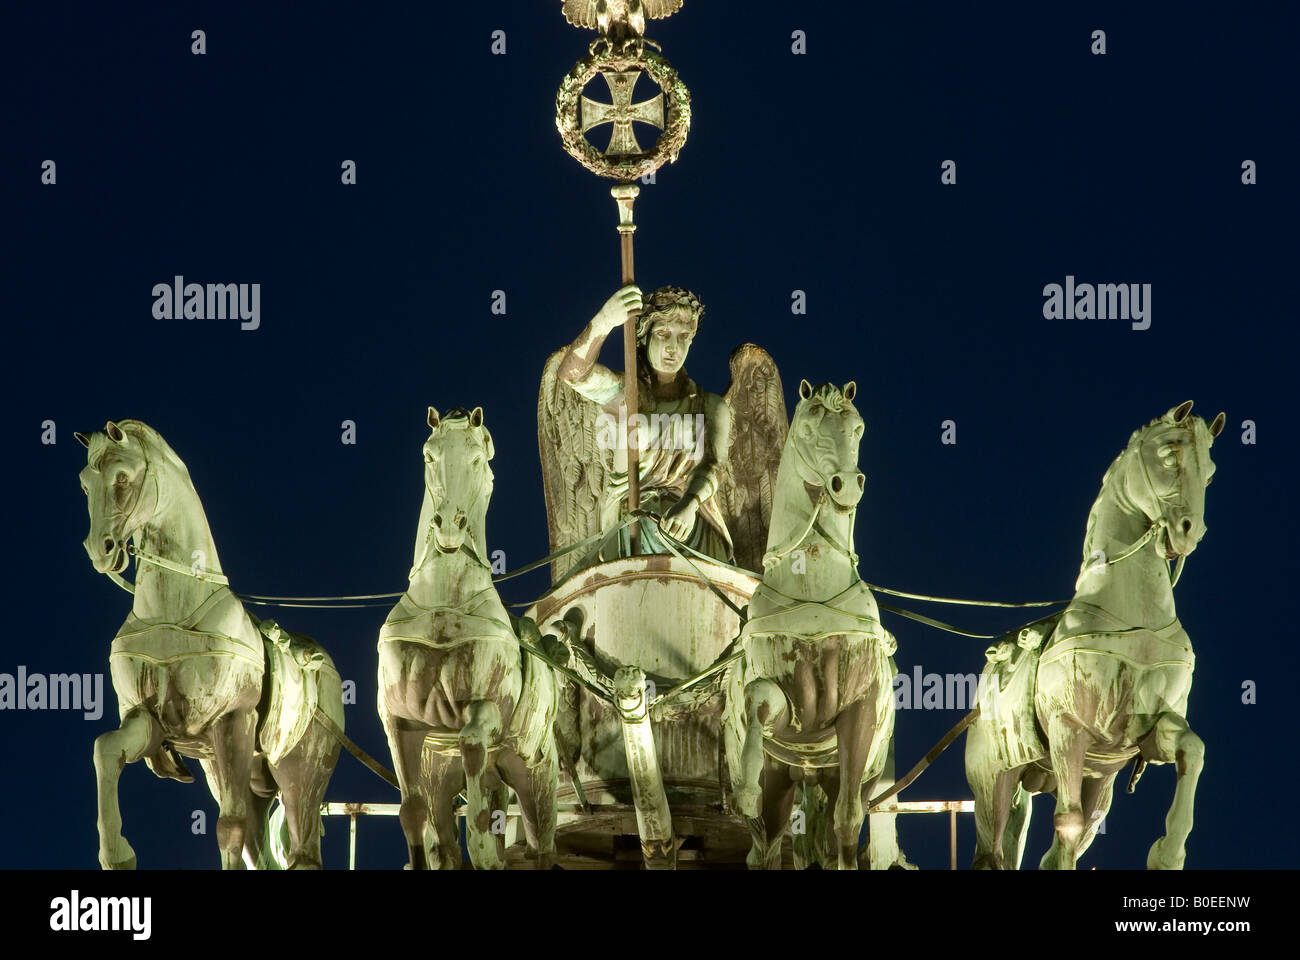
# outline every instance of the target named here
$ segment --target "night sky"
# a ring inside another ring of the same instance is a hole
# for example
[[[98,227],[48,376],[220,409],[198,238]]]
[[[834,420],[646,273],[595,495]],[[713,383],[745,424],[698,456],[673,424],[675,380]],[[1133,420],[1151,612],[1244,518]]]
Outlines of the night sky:
[[[856,524],[862,576],[906,591],[998,600],[1067,599],[1078,569],[1086,517],[1103,473],[1135,428],[1188,398],[1206,420],[1225,409],[1204,538],[1177,587],[1178,614],[1198,654],[1189,721],[1207,745],[1188,867],[1297,866],[1293,705],[1296,699],[1294,441],[1295,250],[1294,12],[1236,6],[1089,4],[740,4],[689,0],[680,13],[647,29],[690,88],[695,119],[685,148],[637,200],[637,276],[642,287],[689,286],[707,307],[687,368],[706,390],[726,391],[728,353],[744,340],[764,345],[778,363],[792,411],[799,381],[857,381],[867,487]],[[615,207],[603,182],[563,153],[553,122],[554,92],[591,37],[564,23],[558,0],[463,4],[11,4],[3,20],[10,72],[1,174],[5,240],[8,627],[0,644],[0,672],[106,673],[109,645],[131,602],[86,559],[87,509],[76,478],[86,456],[71,434],[132,417],[156,427],[187,463],[235,591],[279,595],[380,593],[404,588],[420,506],[426,407],[482,406],[497,449],[488,541],[514,569],[548,552],[534,413],[543,361],[577,334],[619,284]],[[107,688],[104,715],[0,711],[0,867],[84,868],[97,864],[92,739],[116,724],[116,701]],[[159,781],[137,763],[121,779],[125,832],[144,867],[215,868],[216,837],[191,834],[191,811],[217,812],[205,785]],[[350,736],[388,762],[375,704],[376,637],[385,609],[272,612],[272,617],[321,641],[359,693],[346,715]],[[1174,769],[1151,767],[1133,796],[1121,792],[1083,867],[1141,868],[1173,794]],[[243,332],[235,320],[156,320],[151,289],[179,274],[193,282],[261,283],[261,328]],[[1119,320],[1044,319],[1043,287],[1077,282],[1152,284],[1150,329]],[[901,672],[979,672],[986,645],[887,615]],[[899,711],[896,748],[901,773],[962,715],[958,709]],[[921,867],[947,866],[947,817],[901,818],[903,849]],[[375,818],[360,825],[359,865],[397,868],[406,852],[396,820]],[[959,743],[903,795],[911,800],[968,798]],[[394,801],[397,793],[343,755],[326,799]],[[909,604],[982,633],[1011,628],[1029,615]],[[1050,840],[1051,799],[1038,797],[1025,861],[1034,866]],[[346,866],[346,820],[327,821],[326,866]],[[507,602],[536,597],[549,583],[543,571],[502,585]],[[961,817],[960,863],[970,863],[975,827]],[[191,55],[192,30],[206,30],[207,54]],[[357,185],[340,183],[342,161],[356,161]],[[957,444],[940,444],[942,421],[956,421]],[[957,184],[940,184],[943,161],[957,162]],[[1106,55],[1090,53],[1094,29],[1106,30]],[[57,184],[40,183],[44,160],[57,162]],[[342,421],[356,422],[356,445],[340,443]],[[1256,162],[1258,184],[1242,184],[1242,161]],[[806,292],[807,315],[791,314],[794,290]],[[805,31],[807,54],[791,53],[792,31]],[[506,31],[506,55],[491,54],[496,29]],[[506,292],[506,314],[491,313],[494,290]],[[57,443],[41,444],[45,420],[56,422]],[[1257,443],[1242,444],[1244,420],[1255,422]]]

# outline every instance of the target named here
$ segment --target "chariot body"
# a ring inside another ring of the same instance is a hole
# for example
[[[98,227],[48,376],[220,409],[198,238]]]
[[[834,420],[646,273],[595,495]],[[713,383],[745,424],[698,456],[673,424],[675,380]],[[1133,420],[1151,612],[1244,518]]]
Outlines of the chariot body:
[[[650,551],[606,558],[600,547],[617,542],[618,529],[656,518],[625,515],[611,529],[607,493],[615,457],[598,442],[599,406],[578,395],[556,375],[564,352],[553,355],[545,367],[539,400],[539,438],[552,552],[570,551],[552,561],[553,587],[525,612],[543,634],[552,660],[569,668],[557,704],[555,730],[564,776],[558,789],[556,862],[573,867],[735,867],[743,862],[751,840],[742,819],[734,815],[724,727],[726,677],[740,655],[741,615],[759,583],[778,466],[788,426],[777,367],[765,351],[746,343],[731,354],[732,384],[724,399],[736,428],[717,465],[716,511],[726,523],[736,562],[727,563],[666,536],[642,541]]]

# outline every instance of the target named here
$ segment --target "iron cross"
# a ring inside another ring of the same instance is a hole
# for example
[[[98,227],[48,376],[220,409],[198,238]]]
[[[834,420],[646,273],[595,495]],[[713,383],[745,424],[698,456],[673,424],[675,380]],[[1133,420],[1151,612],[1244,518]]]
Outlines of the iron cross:
[[[583,95],[581,102],[583,132],[605,123],[613,123],[610,141],[604,155],[614,157],[642,153],[633,129],[633,121],[645,122],[661,130],[665,127],[662,90],[649,100],[632,104],[633,91],[641,71],[633,70],[625,72],[603,71],[602,75],[609,87],[613,103],[600,103]]]

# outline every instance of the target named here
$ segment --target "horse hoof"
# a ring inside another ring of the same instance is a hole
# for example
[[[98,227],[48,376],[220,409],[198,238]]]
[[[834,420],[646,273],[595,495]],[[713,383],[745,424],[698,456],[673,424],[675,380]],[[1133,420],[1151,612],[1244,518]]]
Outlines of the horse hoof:
[[[101,849],[99,856],[99,862],[102,870],[137,870],[137,861],[135,851],[125,839],[120,839],[109,849]]]
[[[1177,856],[1172,857],[1165,853],[1165,846],[1166,838],[1162,838],[1154,843],[1150,849],[1147,860],[1147,870],[1183,870],[1185,861],[1185,849],[1179,852]]]

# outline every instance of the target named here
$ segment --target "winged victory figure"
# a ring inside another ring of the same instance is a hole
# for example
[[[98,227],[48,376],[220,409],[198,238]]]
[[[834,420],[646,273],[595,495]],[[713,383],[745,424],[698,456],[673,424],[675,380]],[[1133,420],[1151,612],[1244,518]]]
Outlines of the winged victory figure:
[[[703,390],[685,373],[685,361],[705,308],[694,294],[679,287],[663,287],[643,299],[638,287],[629,284],[613,294],[574,342],[550,356],[544,369],[539,399],[539,440],[552,552],[606,531],[611,532],[594,551],[577,551],[553,562],[553,580],[558,583],[573,568],[629,553],[629,536],[620,522],[627,516],[627,458],[620,437],[623,376],[595,361],[608,334],[621,326],[629,313],[637,313],[638,411],[647,419],[639,431],[640,506],[662,517],[659,524],[641,519],[641,553],[667,553],[661,532],[709,557],[761,572],[776,475],[788,425],[780,377],[771,356],[755,344],[743,344],[730,355],[731,383],[724,397]]]

